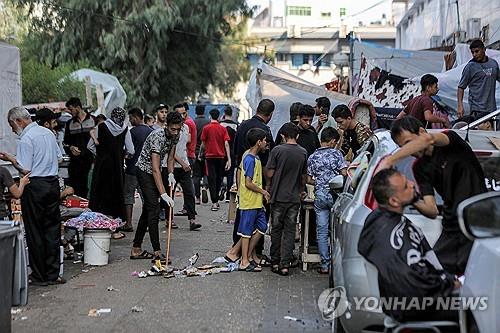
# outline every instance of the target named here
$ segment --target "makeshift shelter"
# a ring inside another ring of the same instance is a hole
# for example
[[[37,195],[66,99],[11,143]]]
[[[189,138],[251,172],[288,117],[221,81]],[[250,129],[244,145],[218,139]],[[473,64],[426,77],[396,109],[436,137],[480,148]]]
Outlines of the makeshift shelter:
[[[260,100],[267,98],[271,99],[275,104],[275,109],[272,119],[268,125],[275,136],[282,124],[289,122],[289,109],[291,104],[295,102],[300,102],[306,104],[315,105],[315,99],[322,96],[328,97],[332,104],[332,108],[339,104],[349,104],[353,97],[326,90],[324,86],[318,86],[266,63],[260,62],[254,69],[251,75],[247,92],[246,98],[254,115]]]
[[[78,80],[84,81],[86,77],[90,77],[90,82],[91,86],[95,88],[98,84],[102,85],[103,91],[105,95],[104,102],[104,110],[97,110],[96,114],[102,113],[108,115],[111,110],[116,107],[124,107],[126,100],[127,96],[124,90],[119,81],[115,76],[108,74],[89,69],[80,69],[70,74],[70,76]]]

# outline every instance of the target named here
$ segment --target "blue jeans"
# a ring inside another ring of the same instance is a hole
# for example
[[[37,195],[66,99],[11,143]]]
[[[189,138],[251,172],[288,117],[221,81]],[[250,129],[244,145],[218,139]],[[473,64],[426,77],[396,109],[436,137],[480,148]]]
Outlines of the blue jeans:
[[[330,212],[334,204],[334,200],[330,194],[320,193],[319,192],[315,194],[314,208],[316,215],[317,237],[318,245],[318,249],[320,254],[321,260],[321,265],[322,269],[328,269],[330,260],[329,243],[328,239],[329,233]]]

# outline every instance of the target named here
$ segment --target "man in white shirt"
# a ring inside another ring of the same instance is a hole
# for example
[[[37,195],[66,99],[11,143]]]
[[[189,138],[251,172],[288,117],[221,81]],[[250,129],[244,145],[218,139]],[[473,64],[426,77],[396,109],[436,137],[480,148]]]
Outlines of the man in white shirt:
[[[60,242],[61,238],[59,198],[58,162],[63,158],[53,131],[39,125],[31,120],[30,114],[24,107],[16,107],[8,111],[7,118],[13,132],[20,136],[17,148],[17,154],[16,158],[0,152],[0,159],[10,161],[22,175],[30,174],[30,183],[26,186],[21,200],[23,217],[29,251],[29,260],[32,271],[30,278],[32,284],[44,286],[51,284],[61,284],[67,282],[59,276],[60,264]]]

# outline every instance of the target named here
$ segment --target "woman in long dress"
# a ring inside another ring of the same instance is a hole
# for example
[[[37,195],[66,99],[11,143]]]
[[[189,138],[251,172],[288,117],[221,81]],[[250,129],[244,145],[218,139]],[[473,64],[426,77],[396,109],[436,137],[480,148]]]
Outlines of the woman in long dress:
[[[125,211],[123,186],[124,182],[124,158],[134,155],[134,148],[130,132],[125,122],[126,116],[126,111],[120,107],[116,107],[112,111],[109,119],[97,126],[96,134],[96,140],[90,140],[88,149],[96,155],[89,201],[89,208],[93,211],[98,212],[116,218],[120,218],[125,221]],[[124,234],[117,234],[113,238],[123,238]]]

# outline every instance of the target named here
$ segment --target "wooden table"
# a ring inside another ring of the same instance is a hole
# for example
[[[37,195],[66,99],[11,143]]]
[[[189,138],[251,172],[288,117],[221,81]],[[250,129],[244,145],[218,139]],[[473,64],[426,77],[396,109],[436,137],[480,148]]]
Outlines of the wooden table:
[[[306,198],[302,201],[301,208],[301,214],[304,213],[304,218],[300,218],[301,224],[301,233],[300,248],[302,263],[302,270],[307,272],[307,267],[309,263],[317,263],[321,262],[320,254],[313,254],[309,253],[309,229],[310,217],[311,211],[314,215],[314,200]]]

